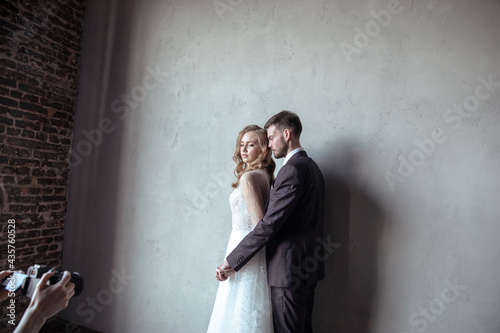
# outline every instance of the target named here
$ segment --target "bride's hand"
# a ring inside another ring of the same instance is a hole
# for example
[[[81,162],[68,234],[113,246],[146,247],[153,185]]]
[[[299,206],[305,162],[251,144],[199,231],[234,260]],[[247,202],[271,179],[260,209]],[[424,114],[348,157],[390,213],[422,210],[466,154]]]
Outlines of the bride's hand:
[[[227,262],[228,261],[224,261],[224,263],[218,267],[217,266],[216,273],[216,279],[219,281],[224,281],[228,279],[231,275],[235,274],[235,272]]]
[[[215,276],[216,280],[221,281],[222,281],[224,280],[221,280],[220,269],[219,267],[216,268],[216,272]]]

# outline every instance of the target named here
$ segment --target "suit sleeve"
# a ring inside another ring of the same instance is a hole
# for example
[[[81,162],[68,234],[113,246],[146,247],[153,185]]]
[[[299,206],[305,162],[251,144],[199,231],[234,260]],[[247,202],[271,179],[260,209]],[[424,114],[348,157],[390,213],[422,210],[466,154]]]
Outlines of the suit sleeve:
[[[226,259],[230,266],[236,271],[242,268],[258,251],[264,247],[281,228],[297,204],[301,190],[301,184],[298,170],[294,165],[285,164],[280,171],[271,194],[268,209],[263,219],[259,221],[255,227],[237,246],[227,257]]]

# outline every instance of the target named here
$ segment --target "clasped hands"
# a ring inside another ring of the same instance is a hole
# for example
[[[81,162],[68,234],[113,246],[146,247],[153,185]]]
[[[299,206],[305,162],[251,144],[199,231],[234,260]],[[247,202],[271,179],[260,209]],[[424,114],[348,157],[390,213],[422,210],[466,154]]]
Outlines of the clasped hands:
[[[234,269],[231,268],[231,267],[226,260],[225,260],[223,264],[222,264],[216,268],[216,274],[215,278],[219,281],[221,281],[221,282],[226,280],[235,273]]]

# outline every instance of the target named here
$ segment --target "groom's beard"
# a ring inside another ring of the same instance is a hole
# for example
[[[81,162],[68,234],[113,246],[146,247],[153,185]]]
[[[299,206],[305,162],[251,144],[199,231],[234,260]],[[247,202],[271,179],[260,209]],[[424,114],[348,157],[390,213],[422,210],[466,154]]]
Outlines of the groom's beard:
[[[282,153],[281,152],[279,153],[276,151],[274,151],[274,157],[275,159],[279,159],[284,157]]]
[[[274,155],[275,159],[277,159],[282,158],[286,156],[286,152],[288,151],[288,147],[285,142],[281,148],[282,149],[277,150],[273,150]]]

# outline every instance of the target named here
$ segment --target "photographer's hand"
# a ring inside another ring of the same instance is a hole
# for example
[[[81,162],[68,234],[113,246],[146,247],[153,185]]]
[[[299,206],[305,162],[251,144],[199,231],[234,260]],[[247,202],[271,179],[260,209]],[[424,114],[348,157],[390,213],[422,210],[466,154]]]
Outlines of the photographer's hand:
[[[69,281],[71,278],[71,274],[66,270],[61,280],[57,283],[53,285],[47,285],[47,283],[54,273],[54,272],[45,273],[38,284],[31,300],[30,304],[18,325],[14,333],[30,333],[39,332],[45,321],[62,310],[67,307],[69,300],[75,293],[74,289],[75,285]]]
[[[8,298],[9,291],[5,289],[1,288],[0,289],[0,302],[3,301]],[[8,277],[14,272],[11,271],[1,271],[0,274],[0,282],[7,278]]]

